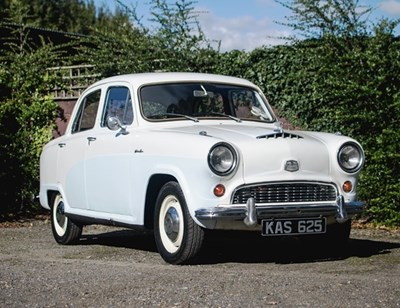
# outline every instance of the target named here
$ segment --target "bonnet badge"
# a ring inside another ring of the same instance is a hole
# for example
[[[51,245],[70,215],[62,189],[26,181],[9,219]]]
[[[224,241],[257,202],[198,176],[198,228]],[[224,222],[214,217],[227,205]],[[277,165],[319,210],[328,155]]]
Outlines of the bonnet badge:
[[[284,169],[289,172],[295,172],[299,170],[299,163],[295,160],[290,160],[286,161]]]

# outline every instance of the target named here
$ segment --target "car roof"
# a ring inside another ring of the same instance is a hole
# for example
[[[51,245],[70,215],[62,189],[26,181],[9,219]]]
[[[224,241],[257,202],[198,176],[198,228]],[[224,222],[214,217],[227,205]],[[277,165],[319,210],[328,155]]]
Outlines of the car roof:
[[[110,82],[128,82],[132,84],[137,86],[147,84],[161,83],[176,82],[174,81],[183,82],[211,82],[228,83],[241,85],[253,87],[257,87],[254,84],[247,80],[240,78],[234,77],[215,74],[195,73],[171,72],[156,72],[152,73],[141,73],[120,75],[106,78],[96,82],[92,85],[95,86]]]

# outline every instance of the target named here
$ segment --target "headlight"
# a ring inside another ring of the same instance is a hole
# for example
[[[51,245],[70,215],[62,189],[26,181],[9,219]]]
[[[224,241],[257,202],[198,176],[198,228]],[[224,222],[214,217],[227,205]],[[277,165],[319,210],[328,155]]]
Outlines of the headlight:
[[[215,174],[223,176],[228,175],[234,171],[237,164],[237,156],[236,152],[233,147],[228,144],[224,143],[218,143],[212,147],[208,155],[208,163],[210,168]]]
[[[338,155],[338,162],[340,166],[344,171],[353,173],[357,171],[362,167],[364,160],[364,155],[362,149],[356,144],[352,142],[348,142],[348,143],[343,144],[339,150]]]

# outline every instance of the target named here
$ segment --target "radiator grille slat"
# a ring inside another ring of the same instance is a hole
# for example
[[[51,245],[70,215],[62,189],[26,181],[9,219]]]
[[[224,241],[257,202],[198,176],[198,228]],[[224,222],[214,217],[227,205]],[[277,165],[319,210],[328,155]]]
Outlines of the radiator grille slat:
[[[248,186],[240,188],[234,193],[233,202],[235,204],[242,204],[246,203],[247,199],[251,197],[254,198],[256,203],[287,203],[310,202],[336,201],[337,192],[335,186],[331,184],[321,183],[263,183],[263,184]]]

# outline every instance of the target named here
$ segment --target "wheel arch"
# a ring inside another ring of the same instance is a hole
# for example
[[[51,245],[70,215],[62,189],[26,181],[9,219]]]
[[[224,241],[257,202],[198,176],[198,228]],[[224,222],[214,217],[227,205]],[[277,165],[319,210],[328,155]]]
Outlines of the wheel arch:
[[[58,190],[53,188],[54,189],[48,189],[46,192],[45,197],[46,195],[46,201],[45,199],[46,204],[50,210],[53,206],[53,201],[55,197],[58,193],[62,193]]]
[[[167,182],[173,181],[179,183],[177,179],[173,176],[168,174],[153,174],[148,183],[146,194],[145,202],[144,223],[145,228],[149,229],[153,229],[154,219],[154,212],[156,200],[161,189]]]

